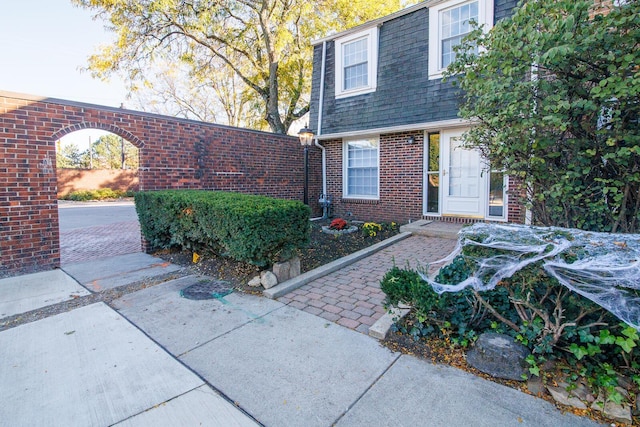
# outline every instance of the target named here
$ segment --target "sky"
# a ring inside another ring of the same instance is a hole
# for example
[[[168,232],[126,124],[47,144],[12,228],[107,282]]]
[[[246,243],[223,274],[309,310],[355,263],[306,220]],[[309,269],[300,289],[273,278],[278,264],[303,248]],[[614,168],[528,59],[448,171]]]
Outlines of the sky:
[[[127,108],[127,90],[124,82],[116,77],[107,82],[92,78],[89,72],[81,72],[81,68],[86,67],[88,56],[97,52],[99,46],[111,44],[116,35],[104,29],[104,22],[93,20],[93,12],[73,5],[70,0],[0,0],[0,90],[38,96],[57,98],[119,108],[122,103]],[[75,143],[82,149],[88,148],[89,136],[94,140],[106,133],[96,130],[85,130],[72,133],[62,138],[62,144]],[[290,128],[294,135],[304,124],[304,119]]]
[[[93,21],[92,12],[72,5],[70,0],[0,0],[0,49],[2,61],[0,68],[0,90],[66,99],[70,100],[117,107],[126,100],[126,90],[123,81],[114,80],[108,83],[92,78],[89,72],[80,72],[80,67],[86,67],[88,58],[99,46],[109,44],[116,36],[104,29],[103,21]]]
[[[107,106],[119,107],[123,102],[126,108],[126,89],[123,81],[116,79],[106,82],[92,78],[89,72],[81,72],[80,68],[87,66],[87,59],[101,45],[109,44],[116,36],[104,29],[104,22],[92,20],[92,12],[72,5],[70,0],[0,0],[0,65],[0,90],[25,94],[63,99]],[[98,138],[98,131],[75,132],[65,140],[77,139],[80,143],[88,140],[88,134],[92,134],[92,138]]]

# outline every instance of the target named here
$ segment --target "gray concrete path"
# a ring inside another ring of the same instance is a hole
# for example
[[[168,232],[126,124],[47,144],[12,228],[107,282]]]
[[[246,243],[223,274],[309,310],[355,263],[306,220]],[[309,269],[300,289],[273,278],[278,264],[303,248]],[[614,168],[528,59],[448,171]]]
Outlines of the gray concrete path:
[[[37,273],[13,277],[0,280],[0,319],[58,303],[89,294],[89,291],[68,275],[61,270],[53,270],[55,271]]]
[[[263,424],[269,426],[434,426],[469,425],[532,426],[596,426],[588,419],[562,414],[550,403],[449,367],[437,365],[391,351],[364,334],[283,303],[261,297],[233,293],[222,298],[197,301],[182,298],[179,291],[192,284],[211,279],[205,277],[185,276],[125,295],[107,306],[104,302],[89,305],[0,332],[0,426],[214,425],[223,426]],[[84,263],[66,268],[68,274],[92,291],[107,289],[105,278],[117,277],[116,284],[140,280],[139,271],[162,278],[165,270],[156,268],[157,259],[133,253],[101,266]],[[27,279],[48,283],[46,275]],[[6,279],[0,281],[0,290],[7,285]]]
[[[102,303],[97,303],[0,333],[0,358],[3,362],[0,371],[0,424],[8,426],[107,426],[124,420],[129,425],[144,425],[135,419],[139,414],[156,411],[156,406],[170,404],[175,399],[196,397],[205,401],[205,405],[163,410],[173,412],[175,420],[180,415],[185,416],[184,420],[198,420],[206,422],[220,417],[218,412],[227,413],[218,425],[230,425],[232,420],[238,420],[237,425],[253,425],[244,415],[238,413],[233,406],[211,390],[204,381],[169,355],[120,315]],[[150,417],[155,414],[147,414],[143,417]]]

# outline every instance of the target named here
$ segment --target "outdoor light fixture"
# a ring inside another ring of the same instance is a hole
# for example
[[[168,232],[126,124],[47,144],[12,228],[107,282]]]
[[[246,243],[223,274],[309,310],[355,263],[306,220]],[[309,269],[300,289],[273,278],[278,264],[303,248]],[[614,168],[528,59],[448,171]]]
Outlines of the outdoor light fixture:
[[[304,148],[304,189],[303,202],[308,205],[308,177],[309,173],[308,158],[308,152],[309,148],[313,143],[314,135],[312,130],[308,128],[308,125],[307,125],[299,131],[298,136],[301,144]]]
[[[414,136],[410,136],[407,140],[407,143],[410,144],[414,144],[415,142],[415,138]]]
[[[314,135],[312,130],[306,126],[300,130],[298,134],[299,139],[302,146],[311,146],[313,143],[313,139]]]

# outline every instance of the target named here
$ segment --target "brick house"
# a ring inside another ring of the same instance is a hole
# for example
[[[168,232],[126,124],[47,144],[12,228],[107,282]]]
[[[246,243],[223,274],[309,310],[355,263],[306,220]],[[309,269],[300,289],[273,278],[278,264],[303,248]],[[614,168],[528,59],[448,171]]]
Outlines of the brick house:
[[[499,20],[510,15],[517,4],[517,0],[429,0],[349,30],[315,41],[314,51],[310,125],[326,155],[325,190],[333,199],[335,215],[364,220],[408,222],[423,218],[451,221],[487,220],[494,221],[525,222],[524,207],[517,202],[515,182],[503,173],[490,168],[477,151],[461,148],[460,135],[472,125],[458,118],[458,90],[449,82],[442,82],[442,71],[453,59],[452,47],[471,29],[468,22],[472,18],[489,29]]]

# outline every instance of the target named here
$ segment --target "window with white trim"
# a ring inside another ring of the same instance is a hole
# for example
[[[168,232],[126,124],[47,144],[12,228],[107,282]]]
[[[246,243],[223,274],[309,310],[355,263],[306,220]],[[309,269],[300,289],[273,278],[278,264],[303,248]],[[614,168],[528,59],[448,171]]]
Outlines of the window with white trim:
[[[455,58],[454,47],[461,43],[462,39],[472,31],[471,21],[476,22],[487,31],[493,26],[493,0],[451,0],[429,8],[429,79],[442,78],[442,73]]]
[[[343,147],[344,155],[344,181],[343,196],[347,198],[372,199],[378,199],[379,195],[379,139],[376,137],[350,140],[346,140]]]
[[[377,82],[378,30],[376,27],[364,31],[358,32],[335,40],[336,55],[335,78],[336,98],[351,96],[375,91]]]

